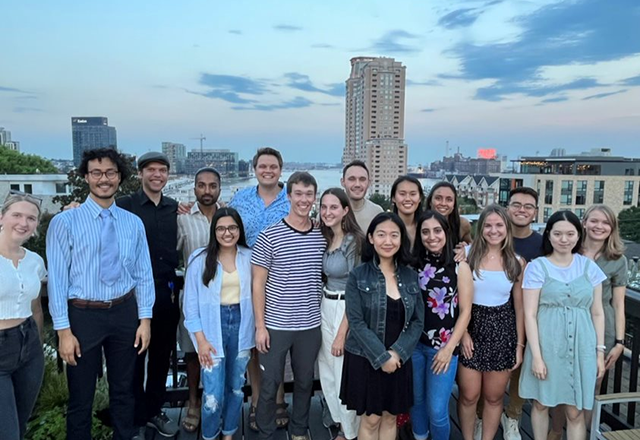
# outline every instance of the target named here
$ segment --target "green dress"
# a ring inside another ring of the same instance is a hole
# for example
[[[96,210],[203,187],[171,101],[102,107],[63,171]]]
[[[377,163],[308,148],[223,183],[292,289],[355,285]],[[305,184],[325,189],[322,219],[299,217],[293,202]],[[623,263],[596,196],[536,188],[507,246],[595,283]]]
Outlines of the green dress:
[[[529,346],[526,347],[519,385],[519,395],[525,399],[534,399],[548,407],[554,407],[560,404],[567,404],[581,409],[592,409],[594,400],[597,371],[596,334],[591,315],[594,287],[588,277],[588,264],[595,264],[590,260],[586,260],[582,275],[570,282],[566,283],[551,277],[548,272],[547,266],[541,262],[545,273],[545,281],[541,288],[537,318],[539,341],[542,356],[547,368],[547,376],[545,380],[536,379],[532,373],[533,357]]]
[[[613,296],[612,291],[614,287],[626,286],[628,281],[628,266],[627,259],[623,256],[616,260],[608,260],[603,254],[596,259],[596,263],[608,278],[602,284],[602,299],[605,318],[605,338],[604,342],[607,349],[607,354],[615,344],[615,311],[612,305]]]

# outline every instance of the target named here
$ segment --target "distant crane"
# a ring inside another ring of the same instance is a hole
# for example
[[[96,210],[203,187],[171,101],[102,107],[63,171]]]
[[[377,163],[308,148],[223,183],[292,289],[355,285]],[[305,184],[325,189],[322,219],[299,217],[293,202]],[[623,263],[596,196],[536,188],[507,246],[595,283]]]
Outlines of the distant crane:
[[[203,152],[203,141],[206,140],[206,136],[205,138],[201,133],[200,136],[201,137],[191,138],[192,139],[196,139],[200,141],[200,149],[201,155]]]

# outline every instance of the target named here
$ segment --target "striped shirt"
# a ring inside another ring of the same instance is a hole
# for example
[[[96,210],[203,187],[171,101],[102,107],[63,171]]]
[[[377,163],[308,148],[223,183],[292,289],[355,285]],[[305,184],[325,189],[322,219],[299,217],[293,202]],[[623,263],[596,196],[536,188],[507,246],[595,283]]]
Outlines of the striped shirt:
[[[102,222],[100,215],[102,208],[89,196],[80,207],[62,212],[53,217],[48,230],[46,240],[46,247],[49,269],[48,289],[49,307],[55,330],[70,328],[68,316],[68,300],[75,298],[96,301],[109,301],[122,296],[135,288],[139,318],[151,318],[155,295],[153,278],[149,250],[143,224],[138,216],[118,207],[114,203],[108,208],[113,217],[119,248],[121,268],[121,276],[113,285],[109,286],[100,280],[100,241]]]
[[[284,219],[260,233],[253,249],[251,263],[266,268],[268,273],[265,289],[265,324],[267,328],[278,330],[305,330],[318,327],[321,323],[320,305],[322,286],[322,271],[323,255],[326,248],[326,242],[318,227],[305,232],[295,230]]]
[[[266,207],[264,201],[260,196],[258,192],[258,186],[243,189],[237,192],[230,202],[228,206],[237,210],[241,217],[244,225],[246,241],[248,246],[252,248],[255,244],[260,232],[269,226],[276,223],[288,215],[290,207],[290,203],[286,193],[286,187],[285,185],[275,199]]]
[[[179,215],[177,220],[178,230],[178,250],[182,251],[185,268],[192,253],[197,249],[208,246],[210,235],[210,223],[207,217],[199,210],[199,205],[196,201],[192,207],[189,215]],[[216,204],[216,208],[220,207]]]

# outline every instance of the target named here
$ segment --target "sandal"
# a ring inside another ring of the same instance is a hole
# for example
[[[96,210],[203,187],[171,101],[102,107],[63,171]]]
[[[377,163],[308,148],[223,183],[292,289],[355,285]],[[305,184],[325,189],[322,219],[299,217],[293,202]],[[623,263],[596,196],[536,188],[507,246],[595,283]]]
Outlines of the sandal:
[[[191,433],[195,432],[198,428],[200,424],[201,414],[201,407],[196,407],[192,408],[187,405],[187,414],[182,420],[181,424],[183,429],[188,432]]]
[[[250,405],[249,416],[249,427],[252,431],[256,432],[260,432],[259,431],[256,420],[256,407],[252,405]]]
[[[289,421],[289,415],[287,409],[288,404],[284,402],[282,403],[276,404],[276,424],[278,428],[284,428],[288,425]]]

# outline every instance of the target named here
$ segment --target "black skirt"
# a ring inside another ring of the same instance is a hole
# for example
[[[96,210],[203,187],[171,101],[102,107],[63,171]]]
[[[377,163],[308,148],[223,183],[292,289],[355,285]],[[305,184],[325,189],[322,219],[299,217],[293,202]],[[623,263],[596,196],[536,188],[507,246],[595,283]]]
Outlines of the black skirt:
[[[473,356],[467,360],[462,354],[458,360],[463,366],[478,371],[485,372],[509,370],[515,365],[517,344],[517,329],[514,309],[510,301],[502,305],[492,307],[473,304],[471,319],[468,328],[468,332],[472,339],[474,347]]]

